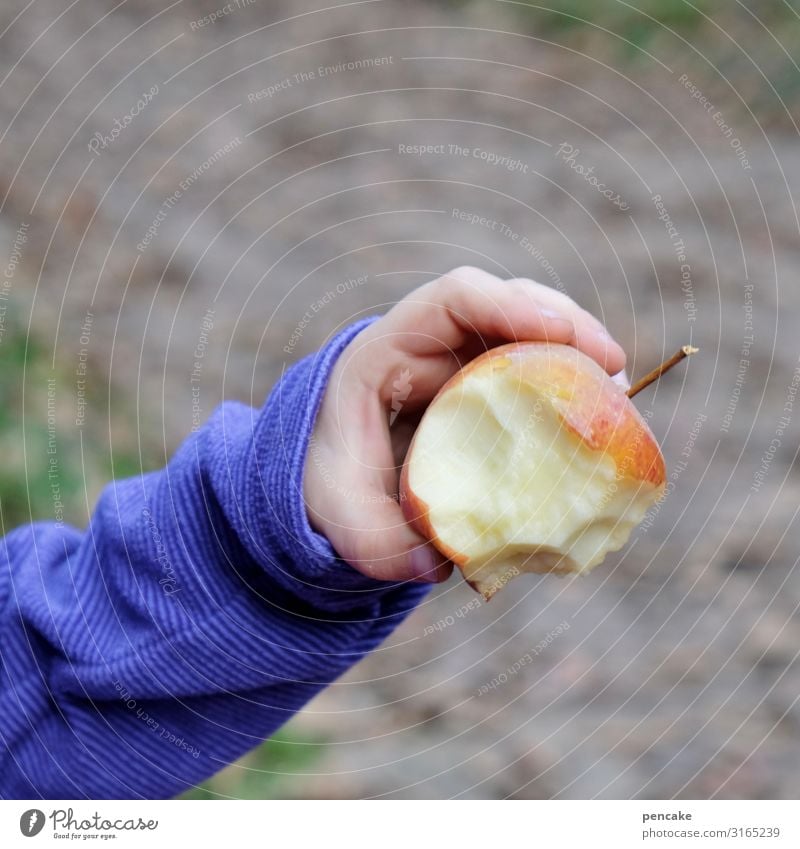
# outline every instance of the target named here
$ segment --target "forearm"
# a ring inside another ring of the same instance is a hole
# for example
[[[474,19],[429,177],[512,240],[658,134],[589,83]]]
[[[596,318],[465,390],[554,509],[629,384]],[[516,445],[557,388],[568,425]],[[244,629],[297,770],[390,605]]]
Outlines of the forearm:
[[[108,486],[85,532],[43,524],[18,529],[0,542],[0,598],[6,597],[0,620],[0,732],[2,736],[0,790],[5,797],[165,797],[203,779],[268,736],[307,701],[381,641],[426,591],[422,585],[394,585],[367,579],[338,559],[327,541],[309,528],[302,497],[302,473],[310,430],[332,363],[359,327],[355,325],[313,358],[290,369],[260,412],[239,404],[226,404],[184,444],[166,470]]]

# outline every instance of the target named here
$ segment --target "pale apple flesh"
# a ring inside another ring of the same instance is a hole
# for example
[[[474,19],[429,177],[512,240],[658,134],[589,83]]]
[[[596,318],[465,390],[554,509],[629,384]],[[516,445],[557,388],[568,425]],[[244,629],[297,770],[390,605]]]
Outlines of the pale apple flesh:
[[[665,463],[653,434],[626,394],[595,361],[570,346],[541,343],[520,343],[493,349],[470,363],[448,382],[430,404],[414,436],[401,476],[401,498],[408,520],[461,570],[468,582],[488,599],[513,577],[523,572],[587,573],[611,552],[620,549],[665,489]]]

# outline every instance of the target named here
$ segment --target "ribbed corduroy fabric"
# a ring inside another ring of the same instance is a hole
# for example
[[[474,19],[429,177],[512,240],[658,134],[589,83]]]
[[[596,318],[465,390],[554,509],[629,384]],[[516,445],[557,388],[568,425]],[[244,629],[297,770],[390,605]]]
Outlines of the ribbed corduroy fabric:
[[[328,541],[309,527],[302,494],[302,474],[313,423],[334,361],[369,319],[351,326],[322,349],[286,371],[261,410],[230,401],[220,406],[204,426],[185,441],[165,470],[111,484],[104,490],[86,531],[44,522],[18,528],[0,541],[0,794],[5,798],[168,798],[201,781],[267,738],[317,693],[379,644],[427,592],[426,585],[385,583],[366,578],[338,558]]]

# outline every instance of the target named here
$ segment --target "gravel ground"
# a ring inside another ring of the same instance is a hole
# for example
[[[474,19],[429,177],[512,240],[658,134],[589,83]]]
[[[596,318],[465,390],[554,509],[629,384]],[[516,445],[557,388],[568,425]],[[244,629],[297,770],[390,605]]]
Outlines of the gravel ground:
[[[287,776],[283,793],[297,797],[797,798],[800,755],[800,637],[797,523],[800,408],[793,397],[800,379],[797,194],[800,156],[793,119],[775,95],[771,121],[756,120],[740,96],[758,72],[727,79],[706,68],[688,45],[666,34],[624,62],[609,62],[523,34],[507,5],[483,3],[457,13],[415,2],[362,1],[316,11],[310,3],[256,1],[199,25],[218,2],[35,3],[7,0],[0,11],[3,134],[0,140],[0,243],[15,266],[5,291],[62,364],[78,363],[83,348],[98,398],[87,414],[100,417],[123,397],[136,403],[138,429],[159,460],[224,396],[260,403],[281,370],[359,314],[380,311],[414,286],[456,265],[473,264],[502,275],[529,276],[558,287],[602,317],[628,350],[631,372],[642,374],[686,341],[702,347],[701,355],[639,398],[664,449],[674,488],[627,548],[583,580],[524,577],[484,605],[456,578],[438,588],[386,644],[312,703],[292,727],[329,741],[308,775]],[[190,377],[198,344],[203,346],[201,395],[192,397]],[[544,640],[548,645],[515,674],[506,671]],[[73,386],[58,396],[67,411],[77,403]],[[502,675],[508,680],[481,696],[478,689]]]

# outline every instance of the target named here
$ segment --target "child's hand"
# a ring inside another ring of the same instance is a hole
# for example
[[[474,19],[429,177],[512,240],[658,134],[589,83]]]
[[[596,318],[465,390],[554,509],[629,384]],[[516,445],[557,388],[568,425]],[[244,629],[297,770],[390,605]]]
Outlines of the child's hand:
[[[564,294],[527,279],[505,281],[476,268],[462,267],[413,291],[351,342],[334,367],[314,430],[305,470],[304,493],[312,527],[327,538],[339,555],[359,571],[376,579],[440,581],[448,578],[453,566],[406,524],[397,498],[399,471],[417,420],[442,385],[463,365],[487,349],[511,341],[543,340],[572,344],[602,365],[611,375],[620,372],[625,366],[625,352],[606,332],[603,325]]]

